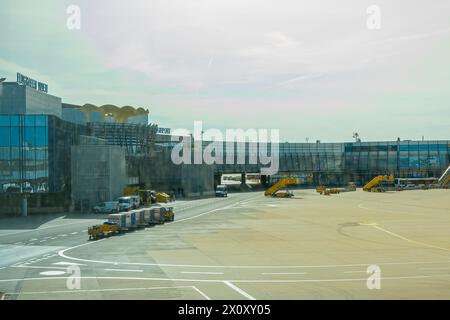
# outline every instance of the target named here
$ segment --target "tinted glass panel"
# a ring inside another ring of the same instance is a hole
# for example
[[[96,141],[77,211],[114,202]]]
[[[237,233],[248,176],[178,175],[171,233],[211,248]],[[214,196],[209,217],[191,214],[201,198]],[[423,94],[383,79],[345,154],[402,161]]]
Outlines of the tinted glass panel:
[[[34,126],[35,124],[35,118],[37,118],[33,115],[27,115],[23,118],[25,118],[25,125],[28,126]]]
[[[12,127],[11,128],[11,146],[18,146],[20,145],[19,138],[19,127],[14,126]]]
[[[25,127],[25,137],[24,141],[25,145],[31,146],[35,146],[35,127]]]
[[[36,126],[47,126],[47,116],[36,116]]]
[[[9,146],[10,144],[10,127],[6,127],[0,126],[0,146]]]
[[[35,143],[36,141],[36,146],[46,146],[48,145],[47,140],[47,127],[36,127],[36,136]]]
[[[10,118],[9,116],[1,115],[0,116],[0,126],[9,126],[10,124]]]

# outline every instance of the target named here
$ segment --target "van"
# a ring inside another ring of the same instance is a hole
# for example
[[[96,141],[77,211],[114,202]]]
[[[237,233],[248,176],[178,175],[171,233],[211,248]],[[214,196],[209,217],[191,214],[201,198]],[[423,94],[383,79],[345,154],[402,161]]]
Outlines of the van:
[[[92,211],[95,213],[115,213],[119,211],[119,202],[115,201],[106,201],[108,202],[103,202],[93,207]]]
[[[216,197],[227,197],[227,189],[226,185],[218,185],[216,188],[216,189],[215,193]]]
[[[119,210],[122,211],[128,211],[133,209],[134,208],[135,200],[130,196],[126,196],[128,197],[121,197],[118,199],[119,205]]]

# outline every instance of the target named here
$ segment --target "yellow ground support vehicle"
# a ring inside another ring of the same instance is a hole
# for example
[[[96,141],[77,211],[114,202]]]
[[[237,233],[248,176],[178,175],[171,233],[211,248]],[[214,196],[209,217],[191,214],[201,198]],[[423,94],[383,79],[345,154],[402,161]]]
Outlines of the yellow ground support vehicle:
[[[161,192],[157,192],[155,196],[156,196],[156,200],[157,202],[166,203],[171,201],[172,200],[170,196],[168,194]]]
[[[91,227],[88,228],[88,233],[90,241],[91,239],[96,240],[119,232],[118,225],[114,223],[109,222],[105,222],[105,223],[99,225],[95,225]]]
[[[157,202],[155,191],[151,190],[147,190],[141,189],[138,187],[126,187],[125,189],[124,187],[123,195],[126,196],[137,196],[137,194],[140,198],[140,203],[143,205],[150,205],[153,203]]]
[[[319,192],[317,193],[323,194],[326,189],[326,187],[324,186],[317,186],[316,188],[316,192]]]
[[[140,197],[141,204],[147,206],[152,204],[153,203],[157,202],[157,198],[155,194],[155,191],[151,190],[139,190],[137,191]]]
[[[282,189],[289,185],[294,184],[299,184],[301,180],[302,179],[296,178],[283,178],[265,191],[264,195],[267,196],[278,197],[289,198],[293,196],[293,193],[288,191],[278,192]]]
[[[394,181],[394,176],[392,175],[380,175],[375,177],[365,185],[363,186],[363,190],[366,191],[382,192],[384,190],[379,184],[383,182],[393,183]]]
[[[337,188],[330,188],[329,191],[331,194],[339,194],[341,191]]]
[[[170,222],[174,221],[174,212],[173,207],[168,207],[163,213],[164,221],[166,222]]]
[[[127,186],[129,187],[125,187],[123,191],[123,196],[130,196],[137,195],[139,190],[139,188],[137,187],[131,187]]]
[[[347,192],[356,191],[356,184],[353,182],[349,182],[347,186],[346,185],[345,189]]]

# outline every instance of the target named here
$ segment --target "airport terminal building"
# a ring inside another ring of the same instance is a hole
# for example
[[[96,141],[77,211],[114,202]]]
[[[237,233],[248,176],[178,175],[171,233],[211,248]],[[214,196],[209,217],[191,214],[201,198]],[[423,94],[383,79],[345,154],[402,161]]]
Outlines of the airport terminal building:
[[[71,176],[77,173],[71,172],[71,146],[83,145],[86,137],[96,137],[103,145],[118,146],[125,150],[128,184],[137,184],[164,191],[180,190],[181,195],[203,196],[211,194],[215,184],[220,183],[220,176],[229,173],[260,173],[261,166],[249,164],[222,164],[178,167],[170,162],[170,153],[173,146],[170,135],[158,135],[158,125],[149,123],[148,110],[128,106],[120,107],[111,105],[97,106],[91,104],[79,105],[63,103],[61,98],[48,94],[48,87],[31,79],[18,75],[18,82],[0,82],[0,194],[14,191],[33,193],[47,193],[64,192],[71,197]],[[311,186],[320,184],[341,185],[351,181],[361,185],[377,175],[390,173],[398,177],[422,178],[439,177],[450,163],[450,141],[413,141],[400,139],[393,141],[336,143],[279,143],[279,171],[277,175],[260,179],[267,182],[286,176],[312,176]],[[251,151],[246,148],[246,161]],[[98,198],[103,201],[110,200]]]

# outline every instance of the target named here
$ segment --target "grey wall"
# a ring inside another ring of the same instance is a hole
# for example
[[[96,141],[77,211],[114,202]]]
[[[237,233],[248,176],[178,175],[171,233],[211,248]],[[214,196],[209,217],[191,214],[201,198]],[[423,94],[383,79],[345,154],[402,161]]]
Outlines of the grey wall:
[[[78,146],[72,146],[71,173],[72,178],[71,185],[73,203],[77,208],[77,202],[84,202],[86,207],[91,207],[96,204],[103,201],[115,200],[123,194],[123,188],[127,185],[127,180],[125,156],[125,149],[119,146],[83,145]]]
[[[157,191],[169,192],[174,191],[177,197],[197,197],[210,196],[214,194],[214,166],[206,165],[174,165],[170,157],[170,151],[164,150],[157,152],[153,152],[149,157],[135,157],[131,156],[127,158],[128,176],[138,177],[142,187],[156,190]]]
[[[62,114],[61,98],[47,94],[29,87],[25,87],[26,97],[26,109],[28,114],[44,114],[55,115],[61,118]]]
[[[0,114],[26,114],[25,91],[25,86],[20,86],[15,83],[8,82],[0,84]]]
[[[14,82],[7,82],[0,85],[0,114],[44,114],[55,115],[61,118],[62,111],[61,102],[61,98],[54,96],[45,93],[26,86],[20,85]]]

